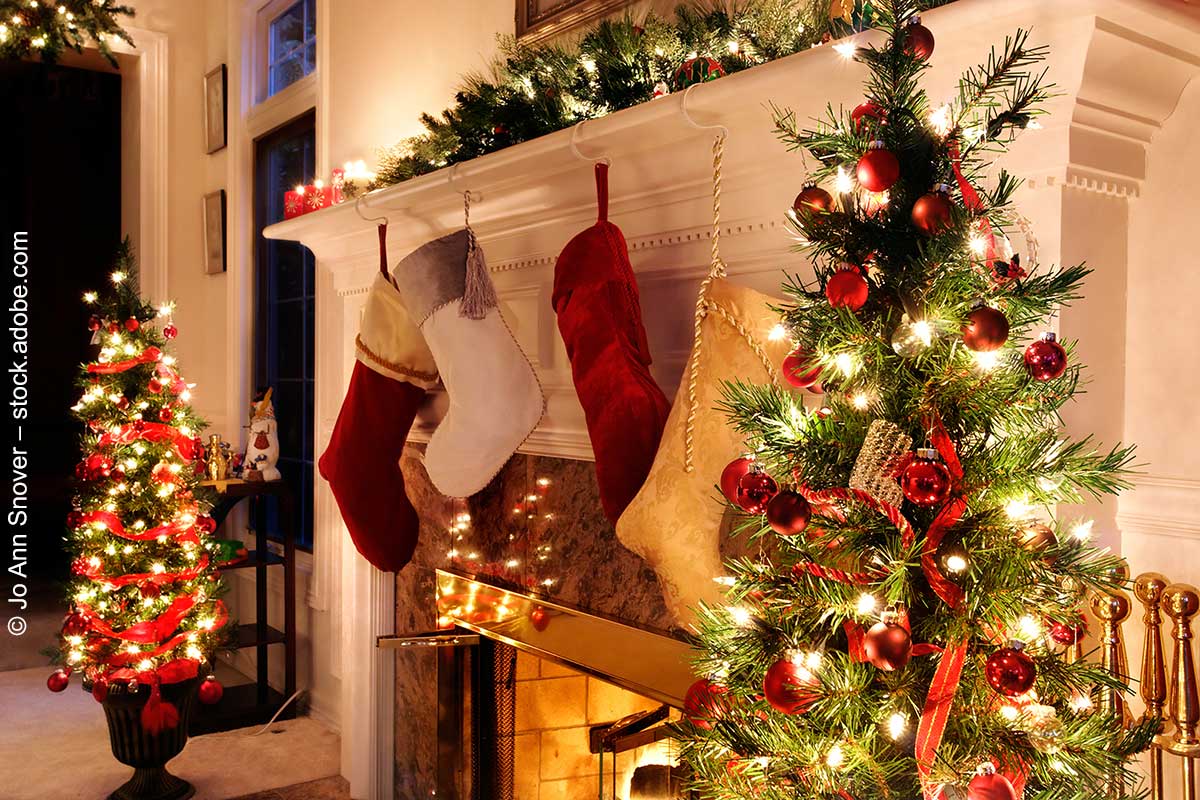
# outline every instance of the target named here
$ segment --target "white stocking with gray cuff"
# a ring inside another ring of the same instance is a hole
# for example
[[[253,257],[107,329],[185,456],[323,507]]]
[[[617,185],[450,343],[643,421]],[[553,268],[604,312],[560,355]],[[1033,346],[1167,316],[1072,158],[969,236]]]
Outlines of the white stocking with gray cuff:
[[[538,425],[544,410],[544,399],[533,368],[501,316],[483,257],[470,229],[464,229],[425,244],[397,264],[393,272],[405,304],[426,339],[449,397],[449,408],[427,447],[425,465],[431,481],[442,494],[459,497],[469,496],[484,488]]]

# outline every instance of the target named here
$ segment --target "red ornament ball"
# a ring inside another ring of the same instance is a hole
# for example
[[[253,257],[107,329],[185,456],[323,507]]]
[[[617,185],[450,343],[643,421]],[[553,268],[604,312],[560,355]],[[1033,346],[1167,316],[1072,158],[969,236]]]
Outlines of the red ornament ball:
[[[94,681],[92,686],[91,693],[96,702],[103,703],[107,696],[109,688],[108,680],[100,678]]]
[[[1061,376],[1067,368],[1067,355],[1065,349],[1057,341],[1056,335],[1047,331],[1042,337],[1028,345],[1024,354],[1024,362],[1031,376],[1035,379],[1041,381],[1053,380]]]
[[[1055,622],[1050,629],[1050,638],[1059,645],[1070,646],[1075,644],[1081,640],[1086,634],[1087,630],[1086,621],[1080,620],[1073,624],[1062,622]]]
[[[172,322],[162,328],[163,336],[168,340],[174,339],[178,334],[178,329]]]
[[[88,322],[88,329],[93,332],[98,331],[101,326],[101,322],[100,318],[96,315],[90,315]]]
[[[126,330],[130,332],[133,332],[139,329],[140,325],[139,321],[134,318],[129,318],[124,323]]]
[[[806,185],[796,197],[793,204],[793,209],[798,213],[803,214],[811,212],[830,212],[834,210],[834,198],[829,192],[815,185]]]
[[[63,691],[68,687],[70,673],[66,670],[61,668],[51,673],[47,679],[47,688],[52,692],[58,693]]]
[[[71,510],[66,517],[66,523],[69,529],[73,529],[78,528],[83,522],[83,514],[77,510]]]
[[[807,710],[816,699],[815,688],[819,683],[815,676],[806,668],[790,659],[782,659],[771,665],[765,673],[763,684],[764,697],[773,709],[784,714],[800,714]]]
[[[923,61],[928,60],[933,53],[935,42],[932,32],[926,27],[920,23],[919,18],[914,18],[906,28],[905,27],[903,45],[905,52]]]
[[[214,676],[210,675],[200,684],[198,691],[198,698],[200,702],[209,705],[215,704],[220,701],[223,695],[223,686]]]
[[[1004,776],[996,772],[994,765],[989,763],[981,766],[968,785],[967,800],[1018,800],[1018,794],[1009,780]]]
[[[693,683],[687,690],[684,700],[684,711],[689,720],[698,727],[705,730],[710,730],[713,722],[727,710],[726,695],[728,691],[726,687],[706,679],[700,679]]]
[[[738,484],[736,503],[746,512],[750,514],[760,514],[764,512],[769,502],[778,492],[778,485],[772,477],[760,469],[755,468],[742,477]]]
[[[163,391],[164,385],[158,378],[152,378],[149,381],[147,387],[150,392],[157,395]]]
[[[116,321],[108,322],[107,328],[108,332],[112,334],[118,333],[120,329],[120,325]]]
[[[782,370],[785,380],[791,385],[798,388],[806,388],[817,382],[821,373],[821,368],[819,364],[813,365],[810,355],[805,351],[797,349],[785,357],[782,363]]]
[[[771,498],[766,507],[766,520],[773,531],[782,536],[793,536],[802,533],[808,525],[811,517],[811,506],[803,496],[793,491],[782,491]]]
[[[851,113],[851,118],[855,126],[855,131],[860,131],[864,125],[875,123],[881,123],[884,121],[886,114],[883,108],[871,101],[865,101],[854,108]]]
[[[911,219],[915,227],[922,233],[928,236],[936,235],[949,227],[953,220],[953,204],[947,191],[939,189],[922,195],[914,204],[911,213]]]
[[[851,265],[849,268],[841,269],[830,278],[826,285],[825,293],[830,305],[836,308],[843,307],[856,311],[866,303],[869,289],[867,282],[859,269]]]
[[[729,502],[737,504],[737,491],[739,482],[753,467],[755,460],[752,456],[745,456],[732,460],[721,473],[720,486],[722,493]]]
[[[985,666],[985,676],[990,686],[999,693],[1008,697],[1017,697],[1026,693],[1034,686],[1037,672],[1033,659],[1025,653],[1021,644],[1015,641],[1011,646],[999,649],[988,657]]]
[[[863,647],[868,661],[877,668],[886,671],[895,671],[903,668],[910,659],[912,646],[910,632],[902,626],[891,621],[881,621],[870,628],[864,636]]]
[[[878,193],[886,191],[892,187],[898,179],[900,174],[900,167],[898,159],[891,151],[886,149],[882,141],[874,141],[867,152],[858,161],[856,172],[859,184],[869,191]]]
[[[174,412],[169,406],[165,406],[160,409],[158,416],[160,420],[165,423],[173,421],[174,416]]]
[[[120,410],[127,410],[130,404],[129,399],[122,394],[117,401],[113,404]]]
[[[919,448],[915,456],[902,472],[899,483],[905,497],[915,505],[927,507],[945,502],[950,494],[952,482],[949,470],[941,462],[935,449],[929,448]]]
[[[529,618],[533,628],[539,632],[545,631],[549,624],[551,618],[549,613],[543,606],[536,606],[530,611]]]
[[[979,306],[969,313],[962,329],[962,338],[968,349],[977,352],[989,352],[997,350],[1006,343],[1009,332],[1009,322],[1002,312],[988,306]]]
[[[84,636],[90,629],[90,624],[88,618],[84,615],[75,611],[65,617],[62,628],[62,634],[65,636]]]
[[[86,458],[85,464],[89,479],[94,480],[101,478],[106,478],[110,476],[113,466],[112,460],[101,454],[93,453]]]
[[[162,591],[160,586],[158,584],[151,582],[145,582],[138,586],[139,591],[141,598],[156,598],[160,596]]]

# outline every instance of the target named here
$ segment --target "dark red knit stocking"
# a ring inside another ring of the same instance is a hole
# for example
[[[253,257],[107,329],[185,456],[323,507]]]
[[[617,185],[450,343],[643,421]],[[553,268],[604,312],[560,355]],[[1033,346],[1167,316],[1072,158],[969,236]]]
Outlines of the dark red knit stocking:
[[[605,514],[614,524],[644,483],[657,451],[670,405],[648,370],[651,360],[641,316],[639,295],[622,231],[607,220],[607,164],[596,164],[599,219],[595,225],[571,239],[556,262],[553,303],[570,362],[577,393],[583,407],[596,461],[597,478]]]
[[[423,388],[382,375],[356,360],[349,388],[339,413],[329,445],[319,460],[319,473],[330,485],[355,546],[370,563],[383,571],[398,571],[411,559],[418,537],[418,517],[406,494],[399,459],[410,428],[425,392]]]

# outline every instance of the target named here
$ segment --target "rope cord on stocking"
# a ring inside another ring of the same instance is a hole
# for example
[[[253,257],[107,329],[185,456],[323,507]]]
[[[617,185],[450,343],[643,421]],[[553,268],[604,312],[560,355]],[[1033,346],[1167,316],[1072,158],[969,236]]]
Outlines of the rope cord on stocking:
[[[778,378],[764,347],[735,315],[710,299],[709,294],[714,280],[727,276],[727,267],[720,254],[722,170],[725,143],[727,132],[722,126],[722,131],[715,139],[713,145],[713,226],[710,270],[700,285],[695,309],[693,345],[688,367],[688,412],[685,429],[685,453],[684,462],[685,472],[692,472],[694,468],[695,432],[695,422],[698,412],[697,388],[700,375],[700,358],[703,345],[703,321],[712,310],[739,334],[759,360],[772,383],[777,384]]]
[[[710,307],[708,296],[713,280],[727,275],[726,266],[720,255],[720,228],[721,172],[726,134],[723,130],[713,141],[713,212],[712,251],[709,271],[699,288],[694,317],[694,337],[688,372],[688,412],[685,431],[685,454],[684,463],[685,471],[689,473],[694,470],[694,433],[698,404],[696,388],[699,380],[700,356],[702,345],[703,322]]]

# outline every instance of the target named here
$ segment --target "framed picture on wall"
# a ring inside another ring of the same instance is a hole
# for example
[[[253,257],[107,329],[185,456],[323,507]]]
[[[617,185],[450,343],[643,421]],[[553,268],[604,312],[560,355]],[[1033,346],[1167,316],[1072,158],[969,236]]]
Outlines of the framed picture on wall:
[[[598,18],[633,5],[638,0],[516,0],[516,30],[518,38],[524,41],[538,41],[569,31]]]
[[[218,274],[226,271],[226,197],[224,189],[203,196],[204,261],[206,274]]]
[[[211,154],[225,147],[227,143],[227,117],[226,110],[227,88],[227,74],[226,65],[222,64],[205,75],[204,83],[205,109],[205,132],[206,152]]]

